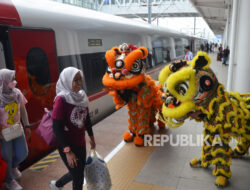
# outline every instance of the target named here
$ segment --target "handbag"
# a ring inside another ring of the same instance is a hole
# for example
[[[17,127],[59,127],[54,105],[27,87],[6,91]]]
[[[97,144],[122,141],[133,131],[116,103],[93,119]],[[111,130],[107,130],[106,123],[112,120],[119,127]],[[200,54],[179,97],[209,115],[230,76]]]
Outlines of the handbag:
[[[35,132],[43,139],[46,143],[47,144],[51,146],[55,146],[59,144],[58,143],[56,139],[56,138],[55,134],[54,136],[53,127],[52,110],[48,110],[47,108],[44,108],[45,113],[44,114],[40,123]]]
[[[112,186],[111,181],[111,180],[108,168],[105,162],[96,151],[92,149],[89,156],[88,156],[85,167],[84,174],[86,180],[87,186],[87,190],[110,190],[111,186]]]
[[[23,132],[23,129],[20,123],[16,123],[16,124],[6,126],[2,126],[2,135],[5,141],[7,141],[7,142],[19,137],[22,136]]]

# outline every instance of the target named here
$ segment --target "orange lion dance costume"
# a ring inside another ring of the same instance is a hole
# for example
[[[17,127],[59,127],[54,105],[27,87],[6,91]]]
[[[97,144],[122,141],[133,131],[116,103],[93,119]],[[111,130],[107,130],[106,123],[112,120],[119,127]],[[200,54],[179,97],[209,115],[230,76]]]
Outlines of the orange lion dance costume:
[[[143,136],[149,133],[150,126],[152,126],[155,121],[155,116],[157,112],[161,110],[162,103],[161,96],[160,86],[156,86],[155,82],[151,78],[149,75],[145,75],[146,66],[143,60],[148,56],[148,51],[145,47],[141,47],[137,48],[136,46],[130,45],[124,43],[119,47],[114,47],[110,50],[107,51],[105,57],[108,64],[108,68],[106,73],[103,78],[103,83],[107,88],[109,90],[109,94],[113,96],[114,103],[116,104],[116,110],[123,106],[127,103],[128,110],[129,116],[129,132],[124,133],[123,137],[126,142],[134,141],[134,144],[138,146],[143,146],[144,141]],[[158,122],[159,127],[165,127],[165,125],[159,121]]]

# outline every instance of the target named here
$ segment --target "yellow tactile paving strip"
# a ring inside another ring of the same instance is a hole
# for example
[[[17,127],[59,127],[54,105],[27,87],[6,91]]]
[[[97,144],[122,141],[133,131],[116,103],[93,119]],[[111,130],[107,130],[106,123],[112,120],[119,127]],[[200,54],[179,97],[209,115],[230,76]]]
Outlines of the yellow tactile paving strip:
[[[60,156],[58,152],[59,151],[54,151],[54,152],[45,157],[41,160],[30,167],[29,170],[36,171],[40,171],[45,168],[49,166],[49,165],[57,160]]]
[[[164,187],[156,186],[151,184],[139,183],[135,181],[136,176],[137,176],[154,150],[154,147],[137,147],[132,143],[128,143],[107,163],[111,177],[112,182],[112,186],[111,190],[173,190],[175,189]],[[84,190],[86,190],[86,187],[84,187]]]

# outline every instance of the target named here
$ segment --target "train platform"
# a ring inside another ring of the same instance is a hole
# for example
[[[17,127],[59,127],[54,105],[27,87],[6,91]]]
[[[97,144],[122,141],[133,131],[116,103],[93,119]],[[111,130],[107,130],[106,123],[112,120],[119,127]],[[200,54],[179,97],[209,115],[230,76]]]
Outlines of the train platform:
[[[99,154],[105,157],[110,172],[112,183],[112,190],[202,190],[214,190],[218,189],[214,184],[215,178],[212,174],[213,167],[207,169],[191,168],[188,163],[192,158],[199,157],[201,153],[201,146],[192,145],[181,146],[177,143],[179,135],[188,134],[189,137],[193,137],[193,143],[197,142],[202,133],[203,128],[202,123],[197,123],[193,121],[186,121],[184,125],[177,129],[168,129],[159,131],[156,126],[152,132],[160,134],[166,134],[171,137],[175,145],[168,142],[158,146],[137,147],[132,143],[124,143],[122,139],[123,132],[127,130],[128,120],[127,108],[122,108],[100,122],[93,126],[97,146],[96,148]],[[23,172],[23,176],[20,182],[25,190],[50,190],[48,185],[50,180],[57,179],[67,171],[56,150]],[[250,184],[249,178],[250,170],[250,157],[246,156],[242,159],[233,159],[231,168],[233,174],[229,186],[224,189],[228,190],[249,190]],[[228,66],[223,66],[221,62],[216,61],[216,54],[210,54],[212,61],[211,66],[217,76],[219,81],[226,86]],[[63,189],[71,190],[71,182]],[[89,150],[89,144],[86,149]]]

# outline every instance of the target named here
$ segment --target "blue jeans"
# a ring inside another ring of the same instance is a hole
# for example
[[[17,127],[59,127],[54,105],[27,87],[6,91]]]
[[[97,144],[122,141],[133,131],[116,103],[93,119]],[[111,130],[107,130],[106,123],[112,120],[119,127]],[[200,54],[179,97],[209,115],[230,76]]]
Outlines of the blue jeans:
[[[5,181],[6,183],[10,183],[14,178],[12,173],[12,169],[18,167],[19,164],[27,157],[28,153],[28,149],[25,137],[23,132],[23,135],[19,137],[8,142],[7,142],[3,139],[1,139],[2,145],[2,158],[7,164],[7,168]]]

